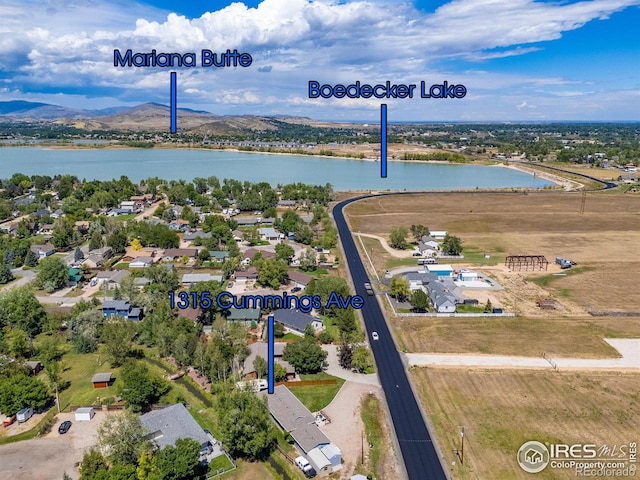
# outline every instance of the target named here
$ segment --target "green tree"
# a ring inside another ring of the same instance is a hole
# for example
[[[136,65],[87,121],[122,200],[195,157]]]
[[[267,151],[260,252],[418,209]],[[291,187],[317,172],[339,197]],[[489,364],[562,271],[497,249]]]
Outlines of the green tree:
[[[258,379],[260,379],[268,373],[268,361],[261,356],[256,356],[253,362],[253,367],[256,373]]]
[[[97,476],[106,474],[108,469],[108,464],[100,451],[92,447],[90,450],[84,453],[81,465],[80,466],[80,475],[79,480],[94,480]]]
[[[6,378],[0,379],[0,411],[7,416],[12,416],[23,408],[28,407],[36,409],[43,408],[51,398],[51,396],[46,386],[39,378],[20,373]]]
[[[370,351],[363,345],[359,345],[353,348],[352,359],[352,367],[357,369],[358,371],[362,373],[373,367],[373,360],[371,356]]]
[[[324,365],[327,354],[313,339],[305,338],[300,341],[287,344],[283,352],[283,359],[295,367],[298,372],[303,373],[316,373],[320,371]]]
[[[290,259],[294,256],[295,252],[293,248],[289,245],[284,243],[280,243],[275,246],[276,257],[278,260],[282,260],[288,263]]]
[[[118,367],[123,364],[130,352],[132,347],[132,341],[135,335],[135,326],[125,318],[114,315],[104,321],[101,331],[101,340],[104,344],[103,350],[112,367]]]
[[[75,251],[74,252],[74,261],[77,262],[83,259],[84,259],[84,254],[80,248],[81,247],[76,247]]]
[[[127,236],[122,232],[115,232],[107,238],[107,242],[106,242],[108,246],[112,247],[114,254],[120,254],[125,253],[128,243]]]
[[[230,454],[234,456],[247,457],[251,459],[263,459],[267,457],[275,437],[275,428],[271,420],[266,403],[266,398],[259,399],[254,392],[243,389],[238,389],[229,393],[223,392],[218,395],[217,407],[220,429],[222,433],[222,439]]]
[[[67,266],[61,258],[54,256],[41,259],[38,269],[38,273],[36,283],[38,287],[44,289],[50,293],[67,285],[69,278],[69,274]]]
[[[4,341],[6,352],[8,355],[16,359],[23,359],[29,357],[31,353],[31,347],[29,334],[23,330],[17,327],[5,327],[4,336]]]
[[[408,280],[404,277],[400,275],[395,275],[391,281],[390,287],[391,291],[391,295],[401,301],[410,296],[411,293]]]
[[[85,301],[91,308],[82,311],[75,315],[72,314],[72,318],[68,323],[68,340],[72,343],[75,353],[85,353],[96,352],[98,345],[98,331],[104,320],[102,314]]]
[[[300,270],[308,272],[311,271],[315,271],[317,268],[317,255],[315,250],[311,248],[306,248],[301,254],[299,258],[300,266]]]
[[[489,298],[487,301],[484,308],[484,313],[492,313],[493,311],[493,306]]]
[[[10,266],[4,263],[0,266],[0,284],[5,284],[11,281],[15,278],[11,271]]]
[[[95,229],[91,234],[90,240],[89,243],[89,250],[95,250],[103,247],[104,245],[103,237],[101,233],[98,229]]]
[[[151,443],[144,438],[147,432],[141,423],[139,415],[127,410],[116,415],[108,414],[98,428],[98,444],[103,451],[107,453],[109,460],[115,464],[119,463],[126,464],[136,465],[138,459],[143,453],[151,450]]]
[[[414,310],[419,311],[425,311],[428,307],[429,301],[428,297],[424,291],[419,289],[414,291],[411,297],[410,302]]]
[[[145,409],[151,404],[155,402],[171,388],[161,377],[149,371],[147,367],[142,362],[134,360],[128,360],[123,366],[121,376],[123,383],[122,398],[127,401],[127,406],[134,412],[139,412]]]
[[[390,246],[397,249],[404,249],[407,245],[407,239],[408,231],[406,227],[399,226],[391,230],[390,235]]]
[[[7,291],[0,292],[0,328],[9,325],[14,325],[25,331],[31,335],[36,335],[41,332],[44,324],[47,318],[44,308],[35,297],[30,287],[27,285],[13,288]]]
[[[443,252],[449,255],[460,255],[463,249],[461,240],[459,237],[446,234],[442,244],[442,248]]]
[[[74,240],[75,229],[75,225],[73,221],[66,217],[60,217],[55,220],[52,234],[51,243],[58,249],[64,249],[69,247]]]
[[[284,261],[271,258],[265,258],[260,261],[257,267],[258,269],[258,281],[261,285],[277,289],[281,285],[285,283],[287,275],[287,265]]]
[[[286,381],[287,379],[287,372],[285,367],[279,363],[278,362],[274,362],[274,380],[277,382]]]
[[[416,242],[420,241],[420,239],[424,236],[429,236],[430,234],[429,228],[423,225],[419,224],[417,225],[411,225],[410,230],[410,231]]]
[[[190,438],[181,438],[176,441],[175,446],[170,446],[166,447],[155,454],[154,462],[157,468],[159,474],[159,478],[163,480],[191,480],[199,477],[203,472],[199,464],[200,443]]]

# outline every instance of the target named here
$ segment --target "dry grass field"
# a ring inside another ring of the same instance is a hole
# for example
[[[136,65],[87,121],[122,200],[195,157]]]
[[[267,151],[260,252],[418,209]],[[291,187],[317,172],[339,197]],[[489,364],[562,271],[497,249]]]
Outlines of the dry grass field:
[[[434,230],[445,230],[462,238],[466,259],[454,261],[456,266],[470,266],[490,276],[505,288],[500,291],[466,293],[484,303],[488,297],[493,304],[519,314],[516,318],[486,319],[403,317],[391,318],[401,349],[412,352],[475,353],[538,355],[543,351],[558,356],[585,358],[615,356],[615,351],[601,340],[606,337],[640,337],[640,317],[591,317],[589,311],[640,313],[640,290],[633,285],[640,272],[640,197],[621,194],[590,193],[586,195],[584,213],[580,213],[583,195],[557,192],[534,193],[443,193],[389,196],[365,200],[350,206],[347,211],[352,230],[388,237],[394,227],[423,224]],[[415,265],[415,258],[399,259],[391,257],[376,239],[360,237],[380,277],[386,269]],[[504,265],[505,256],[510,254],[542,254],[551,262],[546,272],[510,272]],[[562,270],[553,262],[556,256],[569,257],[579,265],[569,270]],[[558,310],[540,310],[535,302],[551,297],[557,302]],[[484,253],[490,253],[490,259],[484,259]]]
[[[452,478],[464,480],[475,479],[564,479],[575,478],[575,471],[548,468],[534,475],[523,472],[516,462],[517,451],[524,442],[531,440],[554,443],[588,443],[618,445],[639,440],[637,419],[640,415],[640,377],[634,374],[614,373],[581,373],[542,371],[495,371],[464,369],[437,369],[415,368],[411,371],[419,390],[419,395],[431,419],[448,465],[456,460],[456,464],[451,470]],[[465,426],[464,465],[460,464],[453,450],[460,449],[460,426]]]

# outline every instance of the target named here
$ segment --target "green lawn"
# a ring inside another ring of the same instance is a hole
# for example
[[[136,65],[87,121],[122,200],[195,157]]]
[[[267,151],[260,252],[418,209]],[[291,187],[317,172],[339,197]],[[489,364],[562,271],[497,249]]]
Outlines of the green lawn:
[[[335,379],[337,384],[329,385],[308,386],[296,387],[291,387],[290,390],[311,412],[315,412],[324,408],[330,403],[343,385],[345,380],[330,375],[323,372],[316,374],[300,374],[301,380],[314,380]]]
[[[381,421],[384,417],[384,414],[377,398],[373,395],[368,395],[362,400],[361,416],[365,429],[365,439],[368,444],[374,446],[368,449],[367,453],[368,459],[368,466],[374,475],[377,471],[377,464],[385,447],[384,442],[383,431]]]
[[[221,473],[224,471],[226,471],[234,469],[234,465],[231,463],[226,455],[222,455],[212,460],[209,465],[209,474]]]

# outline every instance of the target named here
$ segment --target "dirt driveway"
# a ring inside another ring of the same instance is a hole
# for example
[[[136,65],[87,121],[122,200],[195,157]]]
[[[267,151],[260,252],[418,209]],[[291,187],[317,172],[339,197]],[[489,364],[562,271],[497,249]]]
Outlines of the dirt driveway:
[[[79,479],[79,472],[75,466],[76,462],[81,462],[84,452],[96,443],[97,428],[106,415],[99,411],[91,421],[75,422],[73,413],[62,413],[57,415],[57,420],[50,433],[42,437],[0,446],[0,478],[15,480],[60,480],[65,472],[73,479]],[[71,420],[73,423],[69,431],[63,435],[58,434],[58,427],[64,420]]]

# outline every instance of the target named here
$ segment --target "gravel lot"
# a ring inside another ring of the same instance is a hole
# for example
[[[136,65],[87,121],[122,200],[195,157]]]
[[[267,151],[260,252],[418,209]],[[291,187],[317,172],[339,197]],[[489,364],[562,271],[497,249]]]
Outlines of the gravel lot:
[[[0,478],[15,480],[60,480],[65,472],[73,479],[79,479],[79,472],[75,466],[76,462],[81,462],[84,452],[96,443],[97,428],[106,415],[97,411],[95,417],[89,422],[75,422],[73,413],[62,413],[57,415],[57,420],[50,433],[42,437],[0,446]],[[64,420],[71,420],[73,424],[68,432],[62,436],[58,432],[58,427]]]

